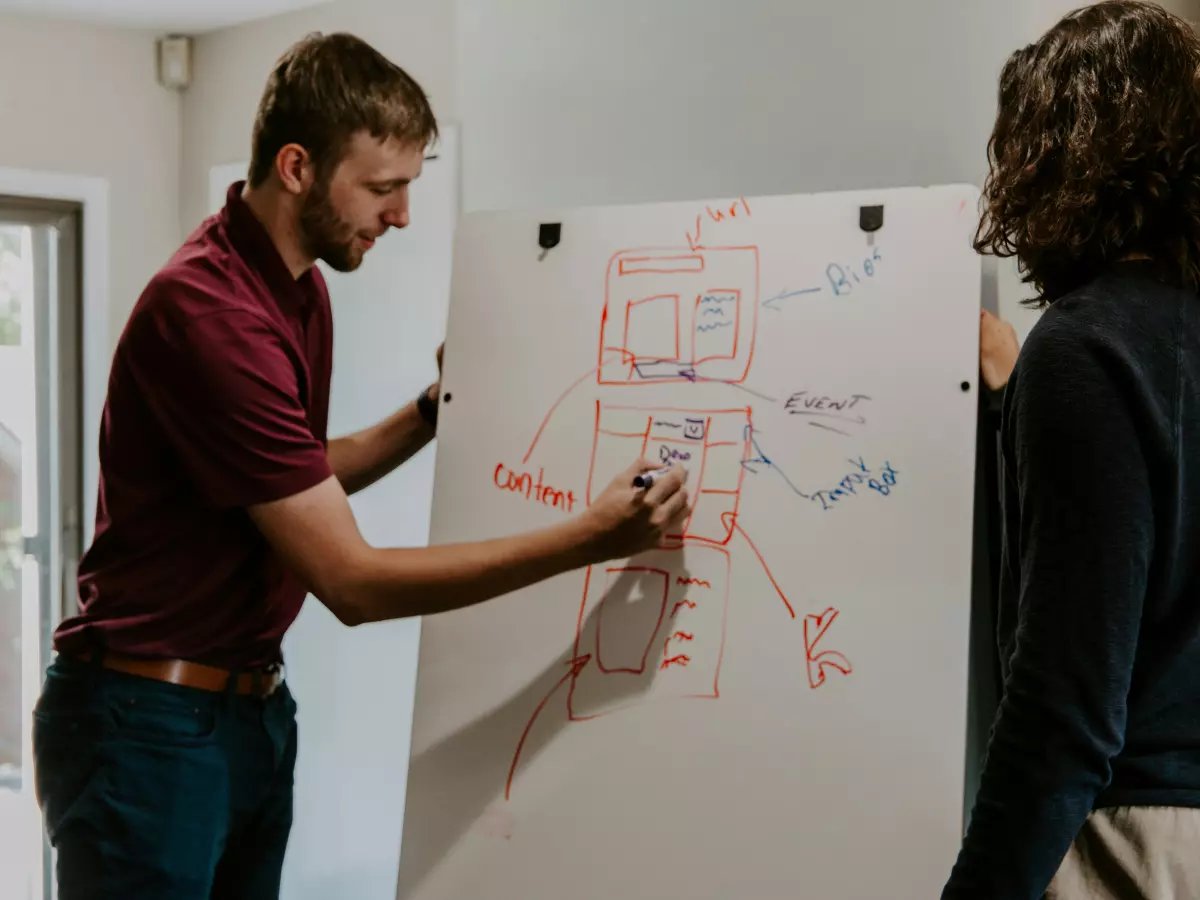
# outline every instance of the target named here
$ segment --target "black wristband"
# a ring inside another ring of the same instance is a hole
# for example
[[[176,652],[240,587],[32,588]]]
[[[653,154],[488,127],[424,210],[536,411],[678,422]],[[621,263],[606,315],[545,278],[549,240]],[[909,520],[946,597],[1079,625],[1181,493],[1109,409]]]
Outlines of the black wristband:
[[[436,429],[438,414],[438,402],[429,396],[429,391],[425,390],[420,393],[416,401],[418,411],[424,420],[432,427]]]

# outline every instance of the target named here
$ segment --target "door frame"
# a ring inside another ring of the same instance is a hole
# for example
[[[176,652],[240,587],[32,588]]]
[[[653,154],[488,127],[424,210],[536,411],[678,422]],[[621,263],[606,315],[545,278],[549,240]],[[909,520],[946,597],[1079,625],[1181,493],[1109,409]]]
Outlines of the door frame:
[[[71,354],[73,364],[67,374],[76,382],[79,416],[67,425],[59,438],[78,442],[78,461],[69,472],[62,472],[62,459],[51,441],[51,466],[60,472],[60,488],[67,487],[80,498],[72,522],[55,515],[53,528],[41,529],[45,545],[36,548],[39,556],[60,562],[51,573],[41,566],[41,628],[44,636],[51,633],[66,612],[67,598],[75,596],[73,573],[77,552],[92,542],[99,475],[99,433],[111,358],[109,342],[108,219],[108,182],[103,178],[0,167],[0,205],[39,225],[56,225],[68,218],[72,227],[66,229],[56,272],[42,272],[60,281],[68,254],[74,270],[73,283],[61,289],[71,306],[78,343],[64,347],[57,309],[39,310],[38,342],[56,361],[64,351]],[[42,833],[42,888],[44,898],[57,898],[57,881],[54,871],[54,851]],[[57,394],[58,366],[52,366],[51,381],[38,377],[39,410],[44,397],[50,397],[50,412],[57,414],[53,399]],[[43,510],[50,502],[57,513],[63,506],[60,495],[53,491],[38,498]],[[75,550],[63,546],[64,525],[68,525]],[[40,495],[49,486],[39,473]],[[38,421],[39,439],[44,435],[44,424]],[[42,658],[39,667],[42,671],[50,660]]]
[[[69,612],[68,599],[76,596],[75,573],[83,549],[82,532],[83,501],[81,428],[83,423],[82,316],[81,204],[69,201],[19,198],[0,195],[0,221],[14,221],[34,227],[35,264],[48,266],[35,277],[35,357],[39,362],[36,378],[37,444],[49,454],[49,465],[38,465],[39,536],[25,550],[40,562],[41,632],[47,638]],[[56,229],[59,236],[52,253],[47,242],[46,228]],[[39,668],[43,670],[51,661],[45,645]]]
[[[98,441],[112,353],[109,338],[110,306],[109,293],[109,188],[107,178],[0,167],[0,196],[38,201],[63,201],[81,206],[79,238],[81,245],[79,282],[80,286],[80,327],[82,335],[81,384],[82,441],[82,546],[89,546],[93,535],[99,470]]]

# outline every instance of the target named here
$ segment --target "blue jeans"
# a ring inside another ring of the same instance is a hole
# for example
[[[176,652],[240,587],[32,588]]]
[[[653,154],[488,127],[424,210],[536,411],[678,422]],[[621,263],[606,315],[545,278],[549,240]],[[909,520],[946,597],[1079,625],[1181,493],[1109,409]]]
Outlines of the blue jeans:
[[[296,705],[285,683],[266,698],[204,691],[146,679],[60,658],[50,668],[33,717],[34,782],[49,838],[58,851],[59,900],[160,900],[269,900],[278,896],[281,870],[292,819],[293,772],[297,746]]]

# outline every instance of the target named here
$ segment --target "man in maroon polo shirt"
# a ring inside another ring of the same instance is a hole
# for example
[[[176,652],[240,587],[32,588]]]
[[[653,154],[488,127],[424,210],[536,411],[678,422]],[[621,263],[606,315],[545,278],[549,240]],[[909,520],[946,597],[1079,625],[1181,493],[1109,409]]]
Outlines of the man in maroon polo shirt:
[[[374,427],[346,438],[326,439],[332,347],[330,301],[315,260],[351,272],[382,233],[408,224],[407,192],[438,129],[421,87],[370,47],[347,34],[306,38],[283,55],[270,77],[255,122],[249,179],[230,187],[223,212],[205,221],[147,286],[132,314],[115,353],[101,433],[101,473],[95,539],[79,566],[79,612],[62,623],[34,722],[35,781],[49,836],[57,849],[60,898],[275,898],[292,815],[292,775],[296,749],[295,704],[279,672],[281,639],[310,591],[346,625],[432,613],[473,605],[574,568],[647,550],[690,512],[681,469],[638,492],[632,477],[655,464],[636,460],[586,511],[555,527],[485,542],[412,549],[371,548],[358,532],[347,498],[407,460],[435,436],[438,384]]]

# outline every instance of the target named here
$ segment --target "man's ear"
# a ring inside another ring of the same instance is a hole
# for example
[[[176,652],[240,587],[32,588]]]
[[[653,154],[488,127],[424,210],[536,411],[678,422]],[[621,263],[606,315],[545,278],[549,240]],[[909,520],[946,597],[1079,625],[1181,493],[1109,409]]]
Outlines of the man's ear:
[[[286,191],[294,195],[304,194],[311,186],[314,176],[310,156],[304,148],[294,143],[289,143],[281,148],[275,159],[275,167],[281,183]]]

